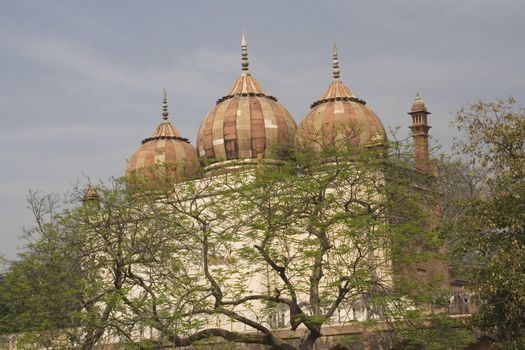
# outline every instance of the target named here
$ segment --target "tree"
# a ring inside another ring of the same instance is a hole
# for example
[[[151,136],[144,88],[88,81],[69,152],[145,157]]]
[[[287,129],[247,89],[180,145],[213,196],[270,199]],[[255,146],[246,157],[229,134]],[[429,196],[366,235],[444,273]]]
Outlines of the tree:
[[[456,149],[463,160],[469,164],[469,174],[476,185],[477,195],[467,198],[461,202],[461,215],[456,216],[453,222],[453,233],[456,240],[453,249],[459,261],[468,263],[467,278],[469,285],[478,295],[482,302],[479,312],[474,318],[474,325],[485,331],[495,334],[505,348],[516,349],[525,347],[525,262],[523,253],[525,245],[525,111],[517,106],[513,98],[488,103],[480,102],[465,107],[457,112],[454,125],[466,136],[456,144]]]
[[[57,208],[57,198],[49,195],[41,196],[31,192],[29,199],[30,208],[35,215],[36,227],[26,233],[29,243],[17,261],[13,262],[4,276],[0,290],[0,300],[7,310],[0,320],[0,333],[19,333],[18,342],[26,347],[78,348],[91,349],[97,344],[126,340],[125,319],[120,317],[122,296],[129,291],[124,270],[150,252],[155,251],[166,237],[162,227],[147,224],[152,217],[160,218],[161,214],[153,214],[153,205],[147,215],[142,215],[143,208],[138,201],[130,199],[130,192],[118,181],[110,188],[98,188],[99,196],[78,206],[79,202],[83,201],[84,191],[75,189],[66,203],[69,207],[59,212]],[[146,231],[154,226],[154,232]]]
[[[218,340],[266,345],[271,349],[312,349],[323,333],[324,327],[334,322],[367,327],[385,327],[392,331],[399,325],[420,329],[427,328],[429,305],[436,301],[441,292],[442,273],[417,267],[440,265],[442,244],[431,220],[435,204],[433,178],[412,170],[395,157],[385,157],[386,149],[382,146],[360,149],[348,146],[344,149],[324,149],[322,155],[297,148],[286,163],[261,160],[257,166],[239,171],[208,174],[195,181],[168,183],[160,181],[153,187],[141,183],[140,178],[127,179],[127,186],[118,183],[114,188],[98,188],[99,197],[54,216],[55,226],[42,229],[42,237],[51,237],[48,232],[58,232],[56,243],[68,242],[64,249],[78,267],[73,277],[76,306],[71,324],[49,327],[67,337],[68,345],[90,349],[105,342],[118,342],[144,348],[155,348],[208,343]],[[299,339],[287,339],[278,330],[298,331]],[[443,335],[451,344],[453,332],[449,326],[451,332]],[[21,261],[34,259],[28,254]],[[64,345],[67,340],[57,337]]]
[[[30,240],[25,253],[20,254],[20,259],[14,262],[3,276],[0,285],[0,303],[3,307],[3,311],[0,317],[0,333],[26,331],[26,338],[31,338],[31,332],[50,333],[57,329],[72,326],[74,322],[71,314],[75,312],[78,306],[78,281],[77,276],[79,269],[76,259],[68,248],[70,240],[59,231],[57,219],[54,214],[57,201],[56,197],[48,195],[40,197],[36,192],[31,192],[29,197],[30,207],[36,217],[36,225],[33,229],[26,232],[26,237]],[[55,335],[41,336],[43,344],[47,342]]]

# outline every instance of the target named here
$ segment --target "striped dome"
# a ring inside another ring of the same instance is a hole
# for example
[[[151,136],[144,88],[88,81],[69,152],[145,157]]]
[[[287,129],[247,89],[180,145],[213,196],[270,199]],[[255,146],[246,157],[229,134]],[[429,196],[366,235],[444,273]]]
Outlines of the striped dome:
[[[277,100],[273,97],[268,95],[264,90],[259,82],[248,73],[244,73],[236,80],[230,89],[227,95],[217,101],[217,103],[221,102],[226,99],[231,98],[237,95],[248,95],[248,94],[256,96],[266,96],[270,98],[270,99]]]
[[[338,149],[350,144],[358,147],[381,143],[387,140],[385,129],[379,117],[370,109],[365,106],[366,102],[356,97],[352,92],[339,78],[339,70],[337,53],[334,45],[334,59],[333,73],[334,79],[318,101],[313,103],[310,110],[302,120],[297,130],[296,141],[299,145],[319,151],[327,147],[334,147]]]
[[[197,139],[197,144],[199,156],[204,157],[210,161],[221,161],[267,157],[276,149],[282,150],[293,144],[296,127],[296,123],[286,109],[278,103],[276,98],[269,95],[265,92],[259,82],[248,73],[248,65],[245,39],[243,34],[242,48],[243,52],[242,60],[243,73],[234,83],[227,95],[217,101],[216,106],[206,115],[199,128]],[[279,158],[281,153],[276,157]]]
[[[167,103],[164,96],[163,115],[163,121],[156,129],[151,137],[144,139],[139,147],[132,155],[128,162],[126,170],[126,176],[137,176],[153,185],[158,182],[173,181],[177,181],[189,178],[194,174],[198,165],[197,156],[195,148],[190,145],[188,139],[181,137],[180,133],[174,128],[168,120]]]

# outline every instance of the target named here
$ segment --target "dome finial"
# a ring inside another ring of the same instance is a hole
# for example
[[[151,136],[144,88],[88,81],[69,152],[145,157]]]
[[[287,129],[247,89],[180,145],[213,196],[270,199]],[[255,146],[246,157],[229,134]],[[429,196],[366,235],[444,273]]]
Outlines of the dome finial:
[[[332,68],[333,78],[335,79],[339,79],[340,75],[339,64],[337,51],[337,47],[335,42],[334,41],[333,48],[333,70]]]
[[[340,74],[339,67],[339,60],[337,57],[337,46],[334,40],[334,54],[332,60],[332,74],[334,78],[335,79],[339,79],[339,72]]]
[[[242,63],[241,61],[242,71],[247,73],[249,64],[248,61],[248,56],[246,40],[245,32],[243,30],[242,35],[241,45],[242,57]]]
[[[168,114],[169,116],[168,110],[167,97],[166,93],[166,89],[164,87],[163,90],[163,96],[162,113],[163,118],[166,122],[168,119]]]

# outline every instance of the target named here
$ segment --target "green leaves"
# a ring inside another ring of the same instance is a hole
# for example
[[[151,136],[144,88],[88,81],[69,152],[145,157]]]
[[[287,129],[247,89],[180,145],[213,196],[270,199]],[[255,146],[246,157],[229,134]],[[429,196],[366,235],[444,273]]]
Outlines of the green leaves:
[[[362,322],[362,326],[374,328],[383,321],[416,318],[418,303],[434,301],[440,284],[436,280],[441,270],[424,278],[413,278],[416,269],[430,262],[439,265],[441,241],[433,227],[433,180],[414,171],[399,157],[385,158],[386,148],[352,148],[340,153],[328,149],[324,158],[299,148],[292,150],[290,161],[280,164],[261,161],[255,168],[206,176],[191,182],[168,183],[153,189],[134,182],[131,190],[118,183],[108,188],[100,186],[97,200],[53,215],[53,222],[40,221],[41,239],[30,247],[31,254],[22,258],[22,263],[30,266],[17,275],[15,264],[11,272],[20,279],[7,283],[14,291],[38,294],[38,299],[20,314],[27,317],[39,307],[44,309],[41,326],[57,331],[75,330],[69,345],[90,347],[117,339],[136,346],[153,347],[163,342],[178,346],[202,343],[220,337],[229,341],[256,343],[283,349],[293,349],[297,346],[279,337],[273,328],[304,329],[303,348],[311,347],[337,314],[339,322]],[[67,313],[71,323],[57,323],[57,312],[42,299],[54,292],[58,302],[72,299],[75,307]],[[39,290],[30,276],[34,267],[48,287]],[[139,338],[148,332],[154,336],[147,340]],[[69,274],[69,267],[75,267],[74,273]]]
[[[455,233],[455,244],[451,246],[459,252],[458,259],[467,266],[465,275],[469,283],[469,287],[477,293],[481,300],[481,307],[474,319],[474,325],[497,336],[504,348],[514,349],[523,347],[525,330],[524,304],[525,296],[525,261],[523,257],[525,240],[525,111],[517,107],[514,98],[489,103],[481,102],[466,107],[457,112],[455,125],[467,136],[455,146],[460,156],[470,160],[469,176],[478,179],[476,187],[477,196],[459,203],[463,210],[459,216],[454,218],[452,227]]]

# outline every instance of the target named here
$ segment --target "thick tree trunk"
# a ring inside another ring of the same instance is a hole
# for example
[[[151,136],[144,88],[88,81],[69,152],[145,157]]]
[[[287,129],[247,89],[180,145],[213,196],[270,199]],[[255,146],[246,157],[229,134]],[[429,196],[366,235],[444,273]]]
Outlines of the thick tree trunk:
[[[301,343],[299,347],[300,350],[312,350],[315,343],[317,339],[321,337],[320,328],[320,326],[315,326],[315,327],[317,331],[316,332],[308,331],[305,335],[301,340]]]

